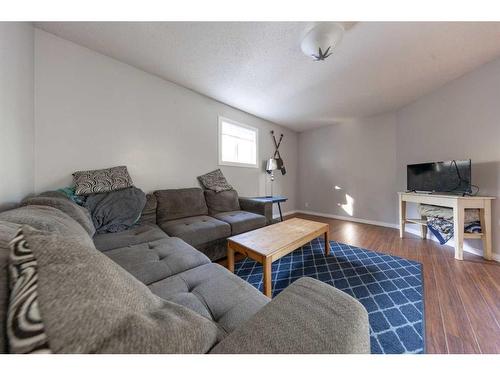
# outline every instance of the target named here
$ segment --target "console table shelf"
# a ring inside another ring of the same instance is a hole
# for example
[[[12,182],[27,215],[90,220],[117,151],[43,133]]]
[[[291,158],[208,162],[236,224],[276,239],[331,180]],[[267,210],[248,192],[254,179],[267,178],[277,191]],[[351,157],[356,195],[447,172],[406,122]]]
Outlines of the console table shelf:
[[[455,258],[459,260],[463,260],[463,239],[481,239],[483,243],[483,257],[488,260],[492,259],[491,212],[491,201],[496,197],[476,196],[466,196],[418,193],[406,192],[399,192],[399,213],[400,237],[403,239],[406,223],[421,225],[421,235],[424,240],[427,236],[427,223],[425,218],[406,218],[406,202],[449,207],[453,209],[454,232],[455,246]],[[479,209],[481,226],[481,233],[468,233],[464,232],[464,211],[468,208],[472,208]]]

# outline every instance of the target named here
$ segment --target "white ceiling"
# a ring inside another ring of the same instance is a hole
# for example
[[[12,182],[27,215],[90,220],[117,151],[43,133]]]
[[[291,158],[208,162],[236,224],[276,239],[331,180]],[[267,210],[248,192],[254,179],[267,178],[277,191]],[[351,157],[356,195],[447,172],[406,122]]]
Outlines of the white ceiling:
[[[39,28],[119,60],[260,117],[299,131],[335,123],[346,119],[377,114],[402,107],[420,96],[477,67],[500,56],[500,23],[442,22],[401,23],[373,22],[352,23],[335,53],[324,62],[314,62],[302,54],[300,44],[303,35],[312,27],[313,23],[291,22],[252,22],[248,23],[226,22],[155,22],[137,23],[115,22],[51,22],[35,24]]]

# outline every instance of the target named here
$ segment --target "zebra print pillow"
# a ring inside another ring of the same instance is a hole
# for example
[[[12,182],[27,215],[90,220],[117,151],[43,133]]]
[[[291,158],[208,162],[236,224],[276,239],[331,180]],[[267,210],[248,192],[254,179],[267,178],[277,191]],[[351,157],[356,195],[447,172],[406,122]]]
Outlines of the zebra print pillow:
[[[20,354],[35,353],[51,353],[45,331],[44,324],[41,318],[38,303],[38,267],[37,262],[31,250],[25,240],[21,229],[10,243],[11,251],[9,268],[10,274],[10,297],[9,306],[7,314],[7,335],[10,353]]]
[[[119,166],[111,168],[97,170],[81,171],[77,171],[72,174],[75,185],[75,195],[87,195],[112,191],[127,188],[133,186],[132,181],[126,166]]]

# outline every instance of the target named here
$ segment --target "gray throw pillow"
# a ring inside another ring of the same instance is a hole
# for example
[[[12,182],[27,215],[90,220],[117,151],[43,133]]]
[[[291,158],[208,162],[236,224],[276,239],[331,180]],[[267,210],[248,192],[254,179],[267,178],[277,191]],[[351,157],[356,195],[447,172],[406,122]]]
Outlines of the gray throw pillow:
[[[209,212],[210,215],[214,215],[223,212],[237,211],[240,210],[238,195],[235,190],[231,190],[219,192],[218,193],[211,190],[205,190],[205,197]]]
[[[96,170],[80,171],[72,173],[75,186],[75,195],[88,195],[98,193],[102,193],[122,189],[133,186],[133,183],[126,166],[117,166],[112,168]]]
[[[218,169],[198,177],[198,179],[203,187],[208,190],[212,190],[218,192],[229,190],[233,190],[233,187],[228,183],[221,170]]]
[[[96,229],[97,233],[118,232],[127,230],[137,222],[146,203],[146,195],[141,189],[134,187],[123,189],[106,193],[96,194],[91,195],[86,199],[85,206],[89,211],[94,225]]]
[[[107,257],[95,249],[71,238],[63,237],[57,234],[37,231],[27,226],[22,227],[22,236],[26,247],[30,249],[37,264],[38,285],[37,290],[37,303],[50,351],[54,353],[206,353],[220,340],[222,333],[216,324],[187,308],[164,300],[154,294],[143,284]]]

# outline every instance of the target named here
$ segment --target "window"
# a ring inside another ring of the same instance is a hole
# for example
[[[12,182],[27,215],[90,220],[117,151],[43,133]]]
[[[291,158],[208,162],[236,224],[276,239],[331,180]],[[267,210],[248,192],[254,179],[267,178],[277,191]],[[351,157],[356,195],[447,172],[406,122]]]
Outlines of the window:
[[[219,117],[219,164],[224,165],[251,167],[258,167],[257,163],[258,135],[258,129],[242,124],[236,122],[226,118]]]

